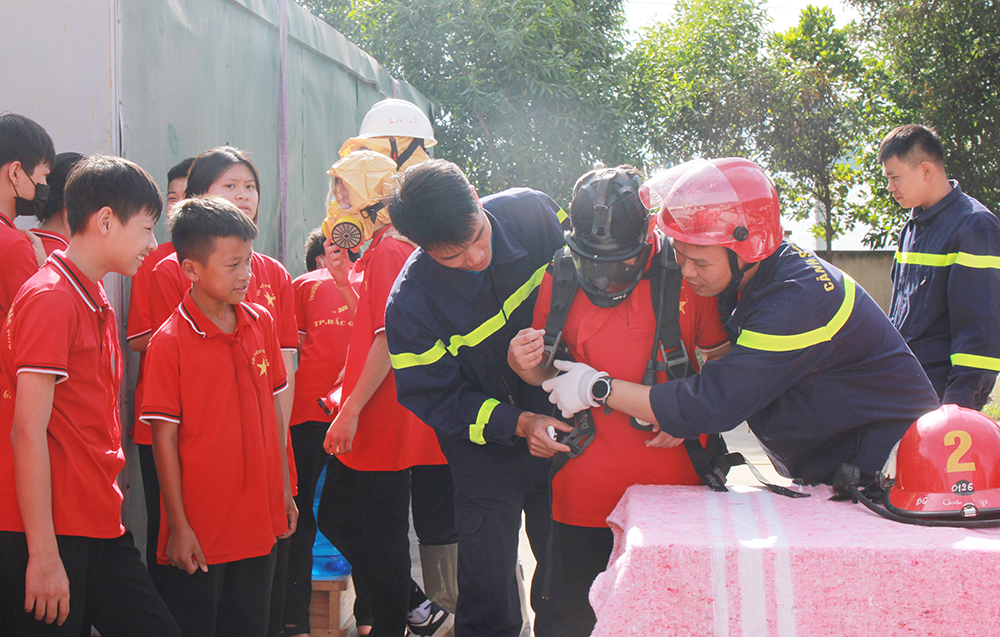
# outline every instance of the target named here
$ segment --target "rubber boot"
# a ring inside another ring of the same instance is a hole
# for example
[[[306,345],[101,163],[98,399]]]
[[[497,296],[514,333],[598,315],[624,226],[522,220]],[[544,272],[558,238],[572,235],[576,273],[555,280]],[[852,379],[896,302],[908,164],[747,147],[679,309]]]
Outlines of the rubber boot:
[[[457,575],[458,547],[457,543],[442,545],[419,545],[419,552],[424,585],[424,591],[428,598],[437,603],[451,613],[455,613],[458,592]]]
[[[519,559],[516,569],[518,584],[518,589],[521,608],[522,620],[522,628],[519,637],[532,637],[532,629],[529,611],[529,601],[525,585],[525,580],[523,567]]]

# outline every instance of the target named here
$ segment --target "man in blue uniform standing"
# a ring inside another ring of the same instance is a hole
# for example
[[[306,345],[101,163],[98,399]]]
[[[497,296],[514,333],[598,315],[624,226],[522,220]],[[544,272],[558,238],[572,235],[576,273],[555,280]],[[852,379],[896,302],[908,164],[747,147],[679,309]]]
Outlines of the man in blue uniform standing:
[[[934,129],[920,125],[904,125],[893,130],[880,142],[879,155],[890,193],[901,206],[911,209],[911,216],[902,229],[892,269],[893,291],[889,317],[922,365],[942,402],[980,410],[988,399],[1000,370],[1000,221],[983,204],[963,193],[957,182],[949,180],[945,172],[943,144]]]
[[[767,174],[749,160],[732,159],[690,161],[654,177],[639,190],[648,208],[661,208],[656,222],[671,237],[684,278],[700,296],[716,296],[733,349],[722,359],[706,362],[698,375],[649,387],[613,379],[580,363],[556,363],[568,372],[543,384],[565,414],[601,404],[655,424],[661,433],[646,444],[669,447],[700,434],[729,431],[746,420],[780,474],[807,483],[830,482],[841,463],[854,464],[869,482],[882,467],[894,444],[918,417],[940,406],[927,376],[879,307],[849,276],[805,250],[783,240],[777,193]]]
[[[431,160],[407,169],[386,204],[396,230],[421,247],[411,255],[397,279],[387,302],[385,328],[399,401],[435,430],[454,477],[456,526],[458,533],[458,594],[455,636],[518,636],[522,625],[516,573],[518,536],[523,510],[528,536],[538,563],[530,597],[535,614],[534,635],[553,636],[563,633],[562,609],[557,585],[544,600],[541,582],[547,563],[551,512],[547,478],[552,454],[570,449],[553,441],[546,432],[547,427],[570,431],[566,423],[544,415],[552,410],[542,391],[523,382],[507,364],[507,345],[520,329],[530,326],[538,287],[554,252],[564,244],[557,214],[562,212],[548,196],[530,189],[512,189],[481,199],[459,168],[450,162]]]

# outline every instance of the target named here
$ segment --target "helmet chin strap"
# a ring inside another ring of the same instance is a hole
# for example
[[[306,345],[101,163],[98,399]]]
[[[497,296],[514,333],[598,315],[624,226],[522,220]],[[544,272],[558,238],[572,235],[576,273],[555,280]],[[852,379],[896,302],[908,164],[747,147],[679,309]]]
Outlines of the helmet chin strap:
[[[739,266],[736,253],[730,249],[727,248],[729,263],[732,277],[729,283],[724,290],[717,295],[720,318],[724,324],[732,314],[738,302],[738,291],[743,279],[745,273],[755,265],[754,263],[746,263],[741,269]]]

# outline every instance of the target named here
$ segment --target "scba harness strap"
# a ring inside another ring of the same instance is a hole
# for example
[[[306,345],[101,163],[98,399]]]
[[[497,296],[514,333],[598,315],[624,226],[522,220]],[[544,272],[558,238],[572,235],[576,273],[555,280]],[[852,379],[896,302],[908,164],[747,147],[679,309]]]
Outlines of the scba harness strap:
[[[671,245],[658,229],[655,236],[661,249],[653,258],[653,265],[649,272],[652,299],[656,324],[651,354],[642,381],[645,386],[655,386],[658,372],[665,372],[669,381],[690,376],[693,372],[686,349],[681,339],[679,319],[682,276]],[[550,309],[545,326],[543,367],[550,367],[555,359],[573,360],[561,336],[578,287],[578,283],[569,247],[564,247],[554,258],[551,266],[552,294]],[[712,433],[704,449],[698,439],[686,440],[685,446],[693,466],[705,484],[716,490],[726,491],[725,482],[729,465],[716,463],[728,451],[721,435]],[[584,410],[574,415],[575,429],[567,433],[557,432],[557,441],[571,447],[570,453],[560,452],[554,459],[550,475],[554,476],[569,460],[581,454],[592,442],[597,433],[590,410]],[[631,423],[634,428],[647,431],[652,430],[652,425],[632,418]]]

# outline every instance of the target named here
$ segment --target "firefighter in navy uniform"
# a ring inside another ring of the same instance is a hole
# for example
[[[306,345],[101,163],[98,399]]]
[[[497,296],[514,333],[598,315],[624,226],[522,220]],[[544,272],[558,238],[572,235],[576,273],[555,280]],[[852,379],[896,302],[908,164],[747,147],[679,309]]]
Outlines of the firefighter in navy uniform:
[[[407,169],[387,204],[395,227],[421,248],[412,254],[396,281],[386,307],[386,335],[400,403],[434,428],[454,477],[456,526],[459,534],[459,593],[456,614],[456,636],[518,636],[522,622],[516,574],[518,537],[522,512],[538,566],[530,595],[535,614],[534,635],[561,635],[562,613],[558,586],[543,600],[541,580],[547,564],[546,551],[551,515],[547,477],[551,460],[529,454],[529,444],[550,448],[549,455],[569,449],[548,437],[547,427],[570,430],[564,422],[542,415],[551,411],[544,392],[523,382],[507,364],[507,344],[520,329],[530,326],[538,287],[553,253],[564,245],[557,214],[562,212],[548,196],[530,189],[511,189],[480,200],[460,169],[450,162],[432,160]]]
[[[1000,221],[982,203],[963,193],[957,182],[949,180],[944,169],[944,153],[941,141],[934,130],[920,125],[905,125],[892,130],[880,144],[879,155],[891,194],[902,207],[911,209],[911,216],[901,231],[892,269],[894,287],[889,315],[892,322],[921,363],[942,402],[979,410],[989,400],[1000,366]]]
[[[849,276],[807,251],[783,240],[777,193],[771,181],[757,165],[741,158],[691,161],[655,176],[640,191],[648,207],[660,207],[657,223],[671,237],[683,275],[695,293],[716,297],[733,348],[723,359],[706,362],[698,375],[649,387],[610,378],[610,394],[602,398],[607,406],[656,425],[661,434],[647,444],[671,446],[701,434],[729,431],[746,420],[780,474],[810,484],[829,482],[842,462],[858,466],[864,480],[872,481],[893,447],[914,420],[940,406],[932,386],[917,361],[879,307]],[[598,404],[589,389],[600,372],[579,363],[560,364],[568,372],[543,384],[565,415]]]

